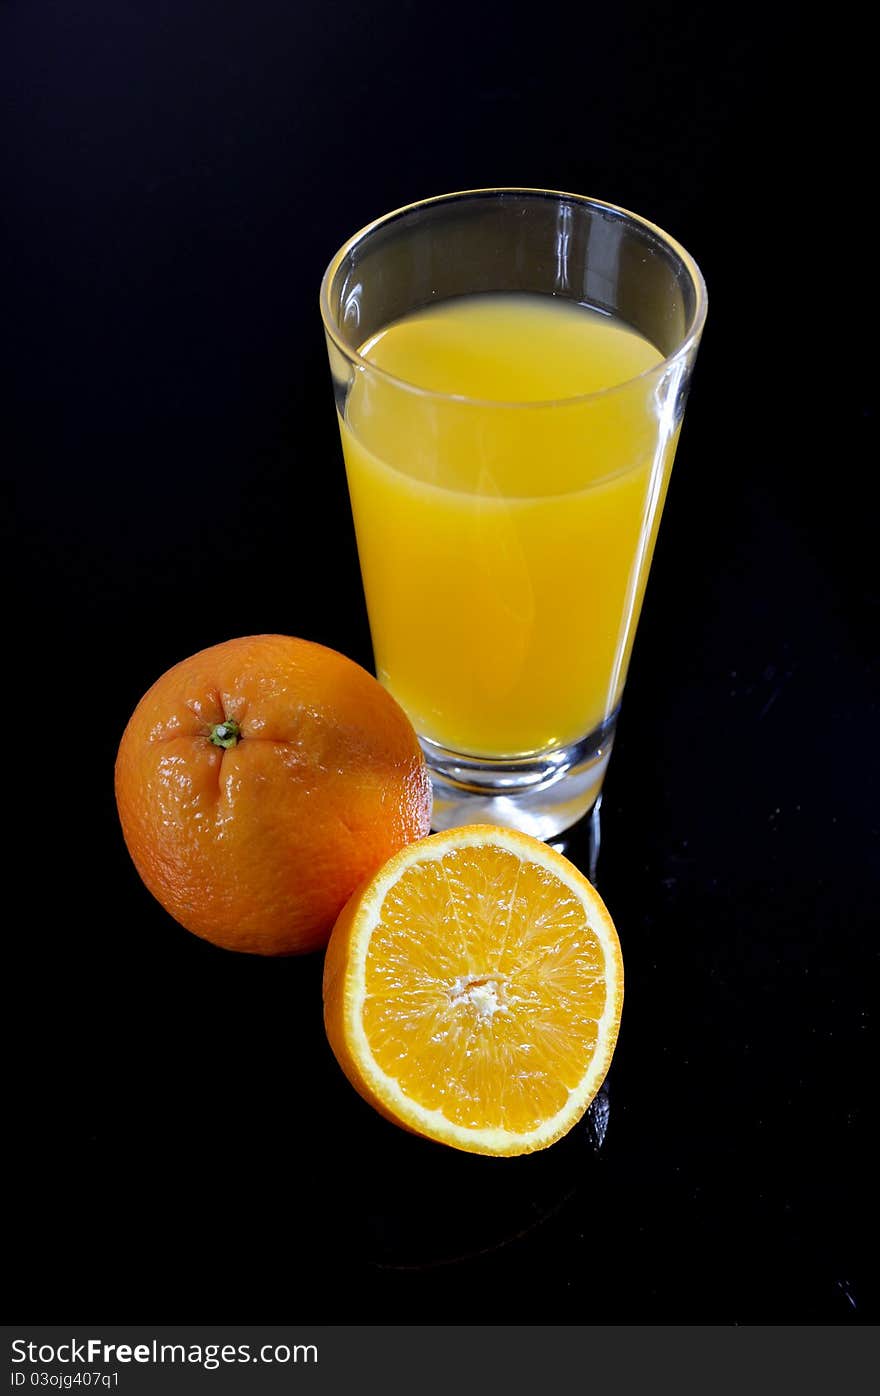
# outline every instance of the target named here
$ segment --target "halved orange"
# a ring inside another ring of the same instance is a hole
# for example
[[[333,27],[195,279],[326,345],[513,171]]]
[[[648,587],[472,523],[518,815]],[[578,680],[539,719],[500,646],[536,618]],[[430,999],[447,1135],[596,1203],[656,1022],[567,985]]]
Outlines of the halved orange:
[[[465,1151],[512,1156],[544,1148],[566,1133],[585,1112],[605,1078],[617,1040],[623,997],[623,965],[617,933],[598,892],[572,863],[536,839],[508,828],[476,825],[439,833],[403,848],[348,900],[331,934],[324,969],[325,1024],[330,1045],[351,1083],[375,1108],[398,1125]]]

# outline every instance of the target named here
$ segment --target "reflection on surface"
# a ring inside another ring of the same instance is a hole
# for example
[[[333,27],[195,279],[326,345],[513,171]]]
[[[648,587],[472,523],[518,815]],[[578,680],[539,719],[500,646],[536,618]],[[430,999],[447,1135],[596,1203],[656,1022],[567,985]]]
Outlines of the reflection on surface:
[[[581,1121],[562,1139],[545,1151],[516,1158],[496,1159],[445,1149],[401,1133],[398,1158],[382,1155],[381,1176],[365,1178],[365,1193],[370,1199],[367,1213],[355,1218],[363,1228],[364,1259],[383,1269],[421,1270],[452,1264],[492,1252],[528,1235],[562,1210],[582,1186],[588,1186],[607,1132],[610,1110],[608,1090],[604,1086]]]
[[[601,813],[602,797],[601,792],[591,810],[581,820],[548,842],[550,847],[567,858],[585,873],[595,887],[597,879],[598,863],[601,844]]]

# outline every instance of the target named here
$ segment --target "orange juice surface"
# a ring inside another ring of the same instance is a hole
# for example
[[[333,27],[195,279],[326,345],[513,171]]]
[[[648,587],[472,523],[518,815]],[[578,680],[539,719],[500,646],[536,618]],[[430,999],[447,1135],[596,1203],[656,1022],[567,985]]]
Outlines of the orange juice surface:
[[[597,727],[619,702],[671,463],[675,434],[661,423],[662,354],[646,339],[608,315],[550,295],[503,293],[459,297],[410,314],[373,335],[359,349],[364,360],[348,396],[341,430],[378,676],[407,711],[418,733],[458,753],[493,757],[521,755],[578,740]]]

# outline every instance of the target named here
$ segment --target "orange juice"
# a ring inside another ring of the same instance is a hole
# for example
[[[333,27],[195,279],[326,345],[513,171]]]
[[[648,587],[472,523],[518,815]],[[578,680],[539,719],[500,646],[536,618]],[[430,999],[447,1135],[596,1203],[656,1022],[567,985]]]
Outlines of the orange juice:
[[[663,357],[656,347],[617,318],[551,295],[507,293],[463,296],[408,314],[363,343],[341,430],[378,677],[407,711],[419,734],[459,754],[511,758],[576,742],[613,713],[620,699],[674,451],[674,429],[657,430],[663,407]]]

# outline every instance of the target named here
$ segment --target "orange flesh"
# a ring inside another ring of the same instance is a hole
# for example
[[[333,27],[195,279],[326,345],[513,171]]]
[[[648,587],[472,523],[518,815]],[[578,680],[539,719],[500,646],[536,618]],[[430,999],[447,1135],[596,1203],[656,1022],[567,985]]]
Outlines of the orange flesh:
[[[566,884],[545,868],[521,860],[508,850],[464,847],[407,869],[386,895],[367,950],[363,1025],[377,1064],[413,1101],[463,1127],[529,1132],[561,1109],[583,1078],[593,1055],[606,994],[602,948],[580,902]]]

